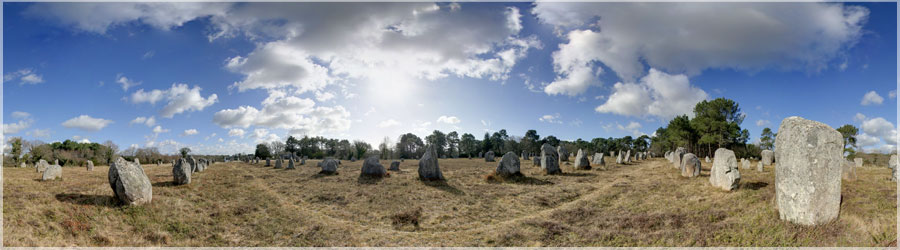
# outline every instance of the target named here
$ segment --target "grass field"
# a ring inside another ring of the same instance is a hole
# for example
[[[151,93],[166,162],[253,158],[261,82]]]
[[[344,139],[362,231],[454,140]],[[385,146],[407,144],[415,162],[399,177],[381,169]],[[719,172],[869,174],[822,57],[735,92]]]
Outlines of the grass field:
[[[190,185],[173,187],[171,165],[144,165],[153,186],[153,202],[147,205],[134,207],[117,206],[107,180],[107,167],[98,166],[91,173],[82,168],[64,168],[63,180],[40,182],[35,169],[3,168],[3,240],[5,246],[896,246],[897,184],[890,181],[890,170],[886,168],[860,168],[857,181],[843,181],[843,200],[840,217],[827,225],[808,227],[780,221],[774,206],[774,173],[771,165],[763,172],[741,169],[741,188],[733,192],[720,191],[708,184],[709,164],[704,162],[700,178],[684,178],[662,158],[628,165],[611,165],[605,170],[574,171],[571,165],[563,165],[564,175],[545,176],[529,161],[522,161],[523,178],[501,182],[488,182],[485,177],[497,166],[479,159],[442,159],[439,164],[448,181],[424,183],[417,179],[417,161],[407,160],[401,164],[402,171],[380,180],[360,179],[358,175],[362,162],[344,161],[336,176],[319,176],[313,160],[293,171],[240,163],[216,163],[204,172],[195,174]]]

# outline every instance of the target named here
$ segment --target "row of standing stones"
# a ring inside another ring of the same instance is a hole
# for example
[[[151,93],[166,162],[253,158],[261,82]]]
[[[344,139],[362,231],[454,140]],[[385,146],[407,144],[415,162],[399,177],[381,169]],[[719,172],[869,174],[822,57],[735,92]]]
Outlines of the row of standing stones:
[[[855,167],[862,167],[862,159],[858,158],[851,162],[843,158],[843,138],[839,132],[823,123],[794,116],[784,119],[779,128],[775,143],[775,151],[767,150],[762,151],[760,161],[757,165],[757,171],[763,171],[763,166],[775,164],[776,207],[782,220],[804,225],[820,225],[836,219],[840,213],[841,185],[842,179],[856,180]],[[737,159],[733,151],[719,147],[715,152],[709,180],[712,186],[728,191],[738,189],[740,181],[740,172]],[[686,177],[698,177],[700,170],[700,161],[694,154],[688,153],[686,149],[679,147],[674,152],[665,152],[665,157]],[[897,181],[897,154],[891,156],[888,167],[892,169],[892,180]],[[741,159],[741,168],[750,170],[750,160]],[[708,156],[706,162],[711,162]]]

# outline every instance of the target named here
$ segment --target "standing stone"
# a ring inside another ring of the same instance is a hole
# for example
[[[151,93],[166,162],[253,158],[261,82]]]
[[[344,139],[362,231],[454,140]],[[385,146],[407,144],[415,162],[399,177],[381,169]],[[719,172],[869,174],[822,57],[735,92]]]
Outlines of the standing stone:
[[[541,167],[545,172],[547,174],[553,174],[562,173],[561,169],[559,168],[558,151],[548,144],[546,143],[542,145],[540,161],[541,161]]]
[[[512,152],[508,152],[503,156],[498,164],[498,166],[495,171],[495,174],[505,177],[513,176],[517,175],[521,175],[520,170],[520,162],[517,156]]]
[[[36,164],[35,163],[36,171],[37,172],[42,172],[46,170],[46,168],[50,166],[48,162],[42,159]]]
[[[851,181],[855,181],[857,176],[856,173],[856,169],[857,165],[853,162],[848,161],[844,161],[842,165],[842,179],[844,180]]]
[[[361,170],[360,176],[375,177],[384,177],[387,173],[385,169],[382,164],[381,165],[377,156],[370,156],[364,160]]]
[[[300,165],[305,165],[306,158],[305,160],[305,158],[301,158],[299,164]]]
[[[709,157],[707,155],[705,158],[705,162],[708,163],[712,162],[711,161]]]
[[[750,162],[751,161],[744,158],[743,157],[741,161],[742,165],[742,169],[750,169],[751,167]]]
[[[20,163],[20,168],[27,168],[27,166],[25,162],[24,161]]]
[[[488,162],[493,162],[495,161],[494,158],[495,157],[493,151],[488,151],[484,156],[485,161]]]
[[[177,160],[173,166],[173,174],[174,180],[173,182],[177,185],[182,185],[191,183],[191,178],[192,172],[189,164],[187,160],[183,158]]]
[[[289,159],[286,169],[287,170],[295,169],[294,163],[294,159],[293,157]]]
[[[41,180],[44,181],[54,180],[58,178],[62,179],[62,170],[61,166],[57,165],[50,165],[43,171]]]
[[[319,168],[320,166],[321,170],[318,174],[324,174],[329,175],[336,174],[337,172],[338,161],[332,158],[327,158],[325,159],[319,163]],[[280,162],[276,162],[276,166],[280,165]]]
[[[148,203],[152,200],[152,187],[149,179],[146,175],[141,167],[137,163],[129,162],[120,157],[109,167],[108,177],[110,185],[114,192],[115,197],[125,204],[132,205],[138,205]]]
[[[770,150],[763,150],[761,153],[761,160],[764,165],[771,165],[774,161],[774,151]]]
[[[615,151],[611,151],[610,153],[609,151],[609,155],[613,158],[617,157],[616,153]]]
[[[626,163],[626,164],[631,162],[631,156],[630,152],[632,151],[628,150],[625,155],[624,159],[624,163]]]
[[[603,153],[595,153],[592,160],[591,164],[596,165],[605,165],[605,162],[603,158]]]
[[[557,148],[557,153],[560,162],[568,162],[569,154],[569,153],[566,148],[561,145],[560,144]]]
[[[521,155],[522,155],[522,160],[526,160],[525,161],[529,160],[529,156],[528,155],[524,150]]]
[[[896,154],[892,154],[889,161],[889,167],[892,171],[892,181],[897,181],[897,172],[898,158]]]
[[[282,167],[282,159],[280,158],[276,160],[274,169],[281,169]]]
[[[271,158],[267,158],[265,162],[265,167],[267,167],[271,166]]]
[[[695,154],[689,153],[684,155],[681,165],[681,175],[685,177],[697,177],[700,175],[701,165],[699,158]]]
[[[418,169],[419,178],[422,180],[426,180],[430,181],[435,180],[445,180],[439,167],[438,160],[436,157],[437,155],[433,145],[429,145],[426,149],[424,155],[420,159],[418,163],[419,164]]]
[[[583,151],[582,149],[579,149],[575,157],[575,169],[578,170],[590,170],[591,168],[588,157],[587,156]]]
[[[619,154],[616,159],[616,164],[622,164],[623,162],[622,156],[623,155]]]
[[[90,160],[89,159],[86,163],[86,167],[87,171],[93,171],[94,167],[94,165],[92,161]]]
[[[484,157],[484,156],[483,152],[479,152],[479,156],[477,157],[482,158]]]
[[[541,158],[540,156],[536,156],[532,158],[533,164],[535,166],[540,166],[541,164]]]
[[[777,209],[781,219],[804,225],[820,225],[835,219],[839,216],[841,196],[841,164],[845,161],[842,156],[843,150],[843,138],[841,134],[826,124],[794,116],[786,118],[781,122],[775,142],[775,159],[777,163],[775,170],[775,184]]]
[[[400,171],[399,164],[400,166],[400,162],[395,160],[396,161],[392,161],[389,169],[387,170],[396,171]]]
[[[740,180],[740,173],[738,169],[736,158],[733,151],[724,148],[720,148],[715,151],[713,161],[713,165],[710,171],[710,183],[715,187],[728,191],[734,190],[738,188]]]
[[[352,156],[354,157],[351,157],[350,161],[353,162],[355,162],[357,160],[356,156]]]
[[[858,158],[854,158],[854,160],[856,167],[862,167],[863,165],[863,160],[864,159],[856,157]]]
[[[673,163],[673,167],[676,168],[680,169],[681,165],[681,162],[683,155],[687,153],[686,149],[682,147],[678,147],[673,153],[671,157],[672,157],[671,162]]]
[[[764,170],[764,165],[762,161],[760,161],[759,163],[758,161],[757,167],[757,171],[759,172],[763,172]]]
[[[187,160],[191,167],[192,174],[194,172],[198,172],[196,159],[193,158],[193,156],[189,156]]]

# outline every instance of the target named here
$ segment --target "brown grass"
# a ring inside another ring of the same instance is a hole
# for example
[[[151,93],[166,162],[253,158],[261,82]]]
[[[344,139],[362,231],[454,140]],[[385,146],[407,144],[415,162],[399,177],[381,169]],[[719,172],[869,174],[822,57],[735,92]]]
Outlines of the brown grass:
[[[316,161],[309,161],[293,171],[240,163],[219,163],[194,176],[190,185],[172,186],[171,165],[144,165],[153,185],[153,203],[132,207],[118,205],[107,182],[107,167],[97,166],[91,173],[82,168],[64,168],[63,180],[41,182],[33,169],[4,168],[3,237],[5,246],[885,246],[896,243],[896,183],[890,182],[890,170],[883,168],[859,168],[857,181],[844,181],[842,210],[839,219],[826,225],[809,227],[794,225],[780,220],[774,208],[774,177],[771,165],[763,173],[742,169],[742,188],[733,192],[720,191],[708,185],[709,165],[704,163],[700,178],[685,178],[662,159],[577,172],[569,165],[563,165],[564,175],[546,175],[528,161],[522,164],[523,176],[500,178],[489,177],[496,165],[479,159],[442,159],[440,163],[447,181],[426,183],[418,180],[415,160],[401,162],[401,172],[392,172],[391,178],[369,179],[358,178],[362,161],[340,165],[338,175],[317,175]]]

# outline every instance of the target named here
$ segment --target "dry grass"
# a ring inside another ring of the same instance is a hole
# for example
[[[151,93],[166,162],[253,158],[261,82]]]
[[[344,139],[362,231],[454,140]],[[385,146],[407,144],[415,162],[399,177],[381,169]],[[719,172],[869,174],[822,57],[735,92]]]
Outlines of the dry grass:
[[[774,207],[774,176],[770,165],[761,173],[742,169],[742,187],[735,192],[718,191],[708,184],[709,166],[706,162],[700,178],[684,178],[661,158],[630,165],[608,166],[608,170],[574,171],[571,165],[563,165],[564,175],[545,175],[528,161],[522,164],[523,177],[499,179],[487,177],[497,165],[478,159],[441,159],[441,167],[447,182],[423,182],[418,180],[414,159],[401,163],[402,172],[392,172],[391,176],[378,179],[358,177],[362,162],[344,161],[337,176],[317,175],[316,161],[311,161],[295,170],[275,169],[241,163],[216,164],[194,176],[191,185],[172,186],[171,165],[145,167],[153,185],[153,203],[144,206],[126,207],[117,205],[107,182],[107,167],[97,166],[91,173],[82,168],[64,168],[62,180],[41,183],[33,169],[4,168],[3,239],[6,246],[884,246],[896,243],[896,184],[890,181],[890,170],[883,168],[858,168],[858,181],[843,183],[843,203],[840,218],[826,226],[804,227],[780,221]]]

